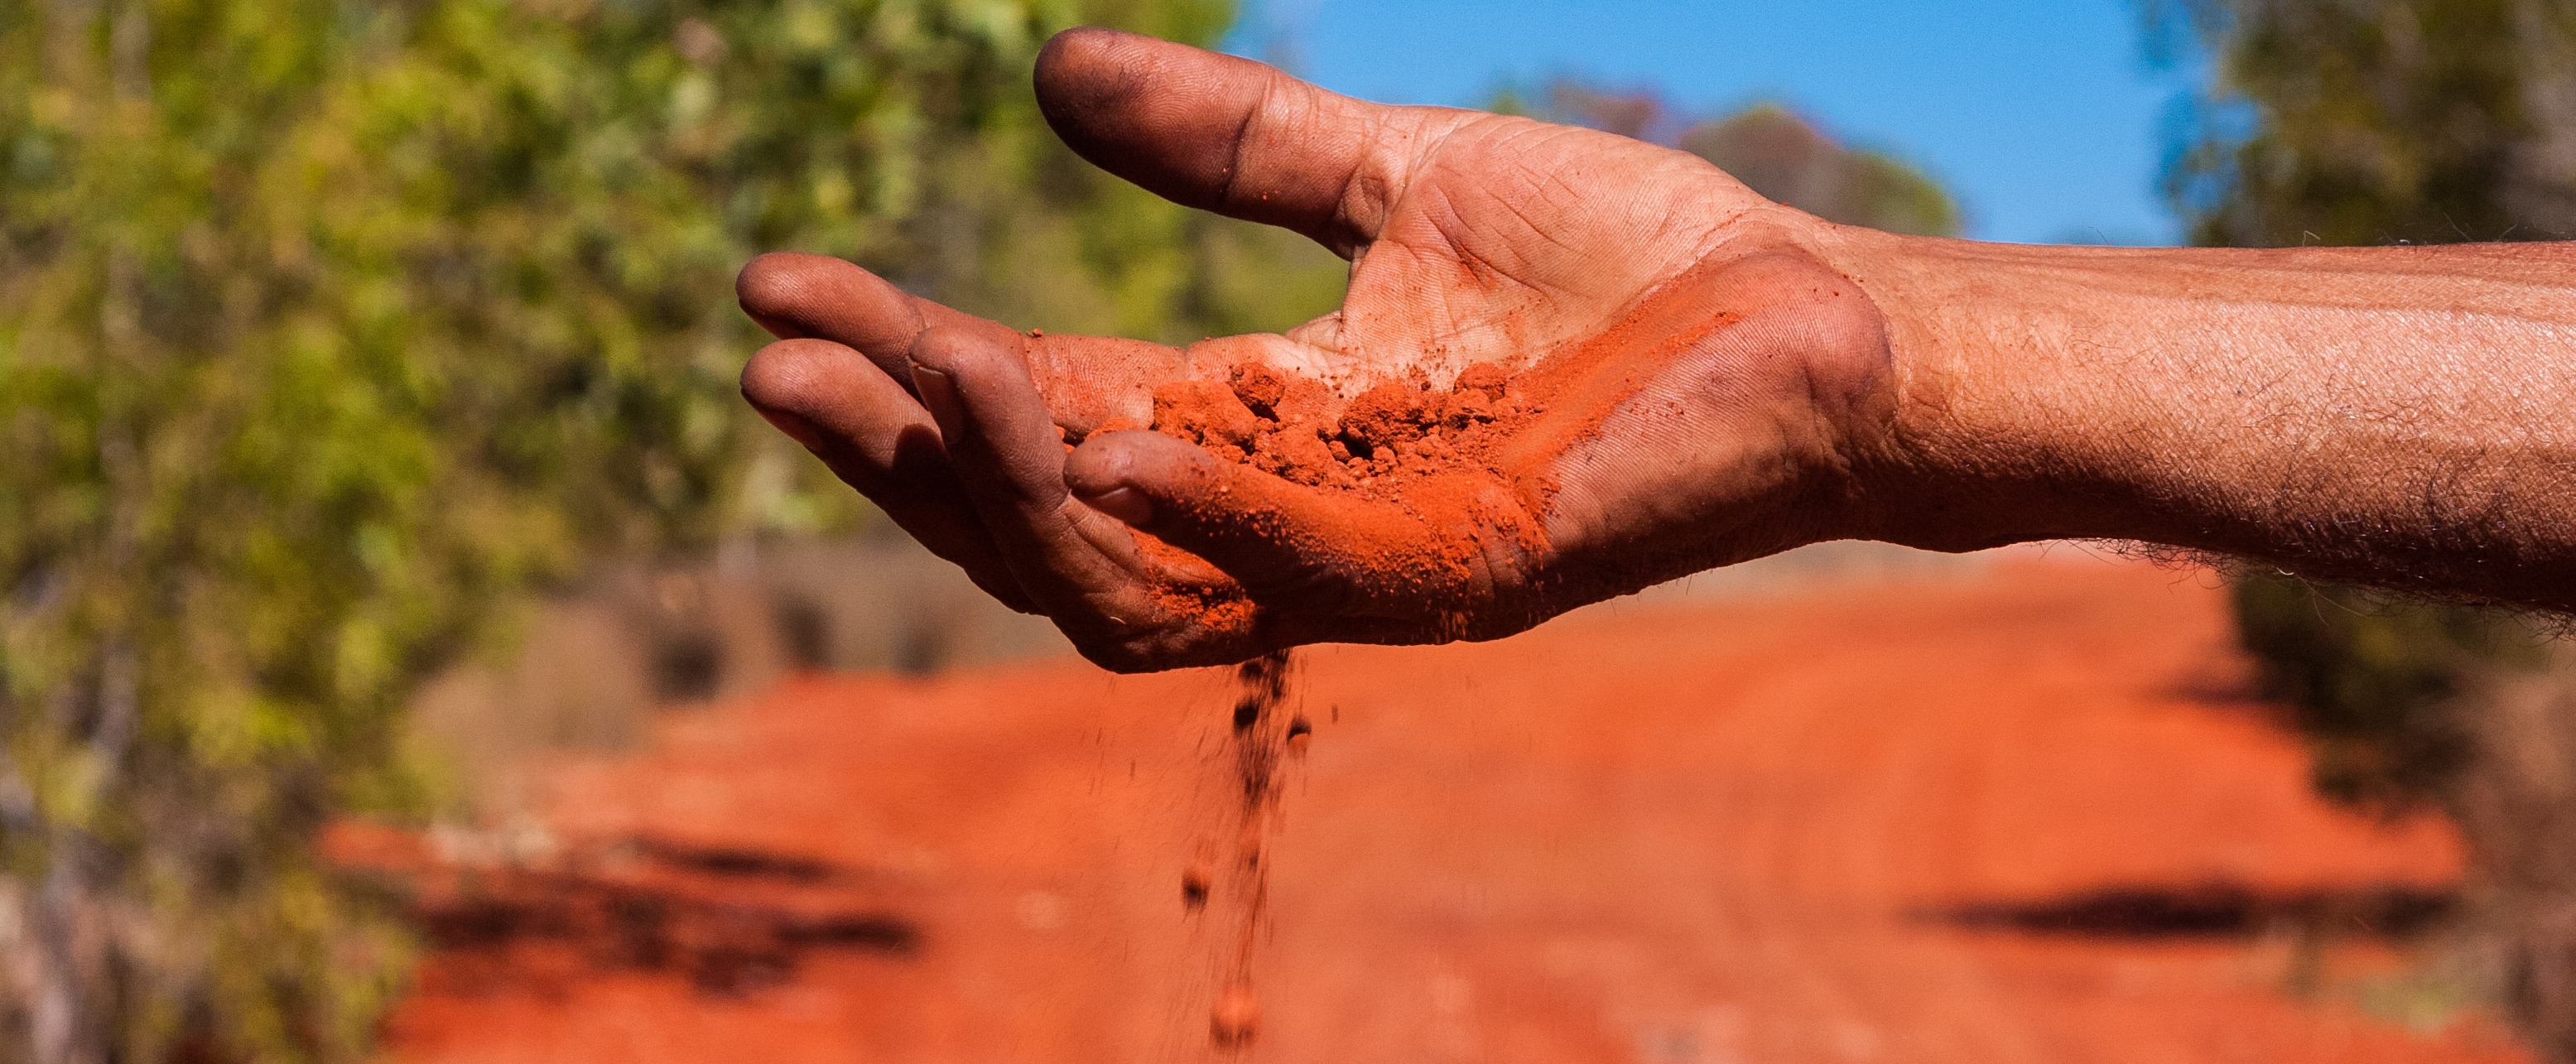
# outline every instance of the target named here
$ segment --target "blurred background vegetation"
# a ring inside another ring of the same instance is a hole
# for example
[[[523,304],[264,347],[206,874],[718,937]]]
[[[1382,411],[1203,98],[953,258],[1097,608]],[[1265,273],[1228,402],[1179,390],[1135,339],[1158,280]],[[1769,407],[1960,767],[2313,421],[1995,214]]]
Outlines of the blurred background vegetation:
[[[1922,171],[1886,153],[1843,145],[1783,104],[1764,100],[1726,116],[1702,117],[1680,112],[1652,88],[1620,89],[1560,78],[1537,88],[1506,84],[1487,105],[1491,110],[1589,127],[1681,148],[1722,168],[1760,194],[1834,222],[1918,235],[1961,236],[1965,221],[1951,196]]]
[[[706,696],[804,664],[929,667],[962,653],[939,623],[879,633],[891,656],[849,649],[862,607],[795,594],[885,600],[898,563],[825,547],[871,527],[862,505],[738,403],[733,373],[762,336],[731,307],[730,275],[755,252],[786,247],[852,258],[920,293],[1024,326],[1177,340],[1290,325],[1337,302],[1345,266],[1300,238],[1180,210],[1081,165],[1044,130],[1026,86],[1033,51],[1056,28],[1091,22],[1210,44],[1235,16],[1223,0],[764,0],[643,4],[609,0],[0,0],[0,447],[0,1007],[0,1057],[55,1062],[358,1059],[401,983],[412,947],[395,899],[316,858],[314,839],[333,818],[457,816],[461,747],[616,736],[624,703]],[[2147,10],[2152,43],[2214,59],[2212,82],[2176,123],[2168,188],[2201,242],[2238,245],[2556,238],[2576,224],[2576,5],[2528,0],[2164,0]],[[2251,578],[2235,594],[2265,684],[2313,741],[2328,793],[2389,810],[2431,805],[2460,820],[2475,852],[2500,985],[2534,1040],[2576,1060],[2576,683],[2521,618]],[[1563,82],[1503,92],[1495,105],[1677,145],[1726,167],[1760,191],[1838,222],[1956,236],[1960,211],[1930,179],[1888,155],[1843,146],[1777,104],[1714,119],[1677,113],[1653,94]],[[627,605],[566,613],[574,596]]]
[[[1284,235],[1196,216],[1096,174],[1061,149],[1036,117],[1025,72],[1052,30],[1093,21],[1205,44],[1232,18],[1215,0],[776,0],[721,5],[570,0],[0,0],[0,447],[0,872],[0,1040],[12,1060],[355,1059],[401,979],[407,940],[387,905],[313,858],[314,834],[335,814],[420,815],[438,802],[436,770],[405,756],[404,701],[430,669],[499,637],[515,595],[584,581],[606,562],[753,550],[763,536],[847,531],[864,520],[850,496],[743,410],[733,376],[759,336],[730,304],[731,273],[758,250],[796,248],[854,258],[934,297],[1026,325],[1182,339],[1295,321],[1338,298],[1340,262]]]

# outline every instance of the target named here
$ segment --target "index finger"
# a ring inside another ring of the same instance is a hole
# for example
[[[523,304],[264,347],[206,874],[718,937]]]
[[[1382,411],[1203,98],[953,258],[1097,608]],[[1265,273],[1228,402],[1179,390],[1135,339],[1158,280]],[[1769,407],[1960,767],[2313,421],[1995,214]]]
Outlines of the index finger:
[[[1008,326],[911,295],[857,265],[827,256],[775,251],[747,263],[737,280],[738,297],[745,313],[781,339],[808,338],[831,340],[859,351],[907,391],[915,391],[909,355],[929,330],[944,330],[1015,352],[1034,380],[1056,424],[1082,434],[1116,417],[1142,422],[1150,411],[1150,394],[1155,385],[1188,376],[1191,362],[1182,349],[1143,341],[1094,336],[1022,334]]]

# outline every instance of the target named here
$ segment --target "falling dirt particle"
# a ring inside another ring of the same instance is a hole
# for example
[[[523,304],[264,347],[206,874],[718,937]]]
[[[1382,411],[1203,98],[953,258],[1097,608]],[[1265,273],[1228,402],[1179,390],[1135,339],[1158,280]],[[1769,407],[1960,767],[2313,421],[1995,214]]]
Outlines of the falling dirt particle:
[[[1218,999],[1211,1016],[1211,1031],[1214,1042],[1219,1048],[1236,1049],[1249,1045],[1257,1035],[1260,1018],[1260,1005],[1249,985],[1235,984],[1228,987]]]
[[[1293,756],[1303,756],[1311,743],[1313,728],[1306,718],[1301,715],[1291,719],[1285,734],[1286,750]]]
[[[1187,909],[1194,912],[1203,908],[1207,902],[1212,884],[1212,870],[1205,861],[1194,863],[1184,870],[1182,877],[1182,898]]]
[[[1046,335],[1043,330],[1034,328],[1030,330],[1028,335],[1032,338],[1042,338]]]

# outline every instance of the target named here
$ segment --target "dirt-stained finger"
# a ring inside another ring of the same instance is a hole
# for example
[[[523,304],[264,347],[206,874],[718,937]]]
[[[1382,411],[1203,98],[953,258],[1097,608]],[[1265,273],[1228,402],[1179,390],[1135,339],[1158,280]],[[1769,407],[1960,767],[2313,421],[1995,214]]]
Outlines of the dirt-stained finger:
[[[1035,612],[1035,606],[1008,568],[964,493],[930,414],[852,348],[826,340],[794,339],[767,345],[746,364],[741,380],[742,394],[757,411],[807,448],[931,552],[962,567],[980,588],[1019,612]]]
[[[1111,337],[1030,334],[908,294],[859,266],[828,256],[781,252],[760,256],[744,268],[737,280],[738,300],[747,314],[779,338],[817,338],[834,341],[861,352],[909,393],[912,389],[910,351],[928,328],[945,328],[1011,348],[1028,366],[1057,424],[1083,432],[1114,417],[1141,418],[1153,386],[1185,375],[1188,363],[1181,349],[1162,344]]]
[[[909,294],[866,269],[835,257],[776,251],[756,258],[737,275],[737,299],[747,315],[780,338],[817,338],[835,341],[858,351],[908,390],[911,384],[908,354],[926,328],[941,326],[1002,341],[1019,335],[1009,326],[964,313]]]
[[[1066,627],[1141,622],[1145,613],[1135,576],[1104,554],[1076,523],[1109,520],[1072,500],[1063,480],[1064,444],[1018,353],[981,335],[934,327],[916,344],[912,357],[916,392],[937,422],[961,485],[1005,563],[1037,604]]]
[[[1322,612],[1387,619],[1425,620],[1427,612],[1493,601],[1501,585],[1520,579],[1539,544],[1536,523],[1500,483],[1468,477],[1422,478],[1402,503],[1296,484],[1158,432],[1103,433],[1075,449],[1065,462],[1066,483],[1076,497],[1208,562],[1240,581],[1256,601],[1301,613]]]

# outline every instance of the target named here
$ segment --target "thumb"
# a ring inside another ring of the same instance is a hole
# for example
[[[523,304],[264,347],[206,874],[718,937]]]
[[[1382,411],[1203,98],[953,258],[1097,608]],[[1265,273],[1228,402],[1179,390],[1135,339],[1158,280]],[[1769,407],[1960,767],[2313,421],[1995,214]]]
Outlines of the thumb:
[[[1373,104],[1329,92],[1262,63],[1114,30],[1086,27],[1061,32],[1045,46],[1036,64],[1035,85],[1042,112],[1061,139],[1090,162],[1178,203],[1297,230],[1346,256],[1373,239],[1404,184],[1414,141],[1452,111]]]

